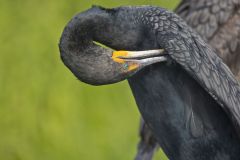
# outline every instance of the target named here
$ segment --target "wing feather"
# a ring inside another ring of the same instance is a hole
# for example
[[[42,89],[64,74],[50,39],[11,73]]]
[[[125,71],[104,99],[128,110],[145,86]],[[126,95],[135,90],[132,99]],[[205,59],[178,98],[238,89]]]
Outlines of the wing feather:
[[[217,3],[213,3],[214,0],[182,0],[178,6],[176,11],[181,17],[185,19],[188,24],[203,37],[207,40],[210,45],[215,49],[224,62],[228,65],[235,75],[238,75],[238,79],[240,80],[240,58],[239,54],[240,46],[240,12],[225,9],[227,5],[232,6],[232,8],[239,8],[240,0],[228,0],[228,4],[226,4],[226,0],[217,0]],[[234,88],[230,87],[234,85],[230,84],[226,85],[225,79],[220,79],[218,75],[214,72],[210,71],[214,69],[209,65],[205,67],[201,67],[202,70],[199,70],[199,72],[204,72],[201,74],[206,74],[204,82],[208,83],[207,79],[211,74],[218,87],[219,86],[223,85],[225,90],[227,91],[228,99],[232,105],[235,103],[233,98],[228,94],[234,92]],[[142,149],[144,146],[151,146],[151,143],[144,141],[146,132],[152,133],[148,128],[143,127],[142,130],[146,129],[145,130],[144,134],[141,134],[141,139]],[[172,23],[170,26],[174,33],[177,34],[178,25]],[[137,160],[138,159],[152,159],[147,156],[148,158],[144,156],[139,156],[141,152],[140,146]],[[159,18],[156,16],[154,19],[155,24],[154,29],[157,29],[159,25],[158,24]],[[203,64],[209,64],[210,62],[208,58],[203,58]],[[146,151],[146,155],[152,155],[154,148],[152,150]],[[195,58],[199,61],[198,59],[201,59],[200,55],[196,53]],[[211,24],[210,17],[213,19],[212,15],[215,16],[215,20]],[[216,87],[218,93],[222,92],[222,88]],[[188,49],[182,44],[181,49],[186,51]],[[200,45],[204,45],[205,43],[196,39]],[[178,22],[178,18],[173,17],[172,21]],[[184,58],[183,55],[179,57]],[[239,98],[240,94],[237,94]],[[183,61],[183,59],[180,60]]]
[[[218,103],[222,105],[226,112],[236,125],[237,124],[236,128],[240,131],[240,87],[238,83],[233,74],[227,66],[217,54],[203,41],[199,35],[182,22],[182,25],[184,29],[188,28],[183,33],[180,29],[178,35],[172,36],[177,38],[171,38],[166,46],[167,50],[172,58],[177,62],[193,76],[206,90],[212,97],[216,99]],[[181,40],[188,48],[189,53],[186,54],[186,51],[182,52],[175,50],[177,44],[179,43],[175,43],[180,39],[181,36]],[[185,60],[181,59],[181,60],[178,59],[179,55],[177,54],[185,54]],[[186,31],[190,33],[187,38],[182,36]]]
[[[183,20],[175,14],[168,11],[164,11],[161,15],[161,21],[163,21],[163,24],[167,24],[163,30],[155,30],[157,37],[159,46],[163,47],[169,53],[170,57],[182,66],[194,78],[199,82],[202,86],[223,108],[232,120],[237,126],[236,127],[240,135],[240,97],[237,96],[240,95],[240,87],[232,72],[228,67],[223,61],[206,42],[202,39],[200,35],[196,33],[193,29],[186,24],[184,20]],[[177,31],[173,29],[172,24],[177,25]],[[158,16],[153,14],[148,17],[152,17]],[[155,26],[152,23],[151,26]],[[183,44],[186,47],[182,47]],[[217,84],[222,83],[219,85]]]

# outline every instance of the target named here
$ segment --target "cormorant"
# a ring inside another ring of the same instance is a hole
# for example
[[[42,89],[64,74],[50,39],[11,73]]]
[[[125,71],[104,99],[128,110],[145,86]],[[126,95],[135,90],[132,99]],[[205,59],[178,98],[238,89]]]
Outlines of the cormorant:
[[[240,86],[229,69],[207,44],[203,41],[201,37],[195,32],[178,16],[171,12],[159,7],[143,6],[145,7],[132,7],[128,6],[111,9],[107,9],[100,7],[94,7],[86,11],[75,16],[64,29],[59,45],[62,60],[78,79],[89,84],[98,85],[114,83],[127,78],[140,111],[145,121],[153,132],[164,151],[171,160],[203,160],[207,159],[212,160],[237,160],[240,156],[240,140],[239,142],[240,116],[239,108],[240,100]],[[94,44],[95,41],[99,42],[116,50],[133,50],[131,51],[113,51]]]
[[[176,9],[175,12],[181,17],[201,36],[206,39],[207,43],[217,51],[217,53],[229,67],[233,73],[237,78],[239,82],[240,78],[240,24],[240,0],[182,0]],[[139,135],[140,135],[140,141],[138,147],[138,151],[136,156],[136,160],[151,160],[155,151],[157,151],[158,146],[155,138],[146,124],[141,120]]]

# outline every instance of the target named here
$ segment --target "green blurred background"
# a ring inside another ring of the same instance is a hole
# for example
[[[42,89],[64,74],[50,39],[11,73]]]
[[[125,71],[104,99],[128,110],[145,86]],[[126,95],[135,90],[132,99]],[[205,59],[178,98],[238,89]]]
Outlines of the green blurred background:
[[[171,9],[175,7],[179,0],[84,0],[44,0],[40,1],[32,0],[0,0],[0,49],[0,121],[0,160],[102,160],[129,160],[133,159],[136,152],[136,145],[138,141],[139,114],[130,90],[126,81],[114,85],[95,87],[84,84],[78,81],[63,64],[59,57],[58,44],[59,38],[64,27],[71,17],[78,12],[88,9],[93,4],[101,5],[107,7],[112,7],[122,5],[141,5],[146,4],[157,5]],[[162,157],[160,152],[155,159]]]

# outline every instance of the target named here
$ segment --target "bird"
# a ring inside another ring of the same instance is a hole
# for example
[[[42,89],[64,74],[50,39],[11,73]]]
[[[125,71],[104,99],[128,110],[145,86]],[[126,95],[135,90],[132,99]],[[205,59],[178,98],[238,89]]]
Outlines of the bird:
[[[64,29],[59,43],[60,55],[63,62],[78,79],[83,82],[94,85],[102,85],[115,83],[127,79],[142,117],[152,131],[162,149],[171,160],[203,160],[207,159],[212,160],[237,160],[240,156],[239,150],[240,146],[239,134],[240,114],[239,106],[240,102],[240,86],[232,73],[225,63],[219,58],[215,52],[192,28],[188,26],[184,20],[174,13],[160,7],[148,6],[124,6],[111,9],[94,6],[92,8],[73,17]],[[105,49],[93,42],[98,42],[110,47]]]
[[[240,81],[240,66],[239,68],[240,61],[240,57],[238,53],[240,52],[240,22],[239,24],[240,16],[240,0],[216,0],[200,0],[202,1],[195,0],[182,0],[180,4],[176,8],[175,12],[186,21],[189,26],[190,26],[201,35],[204,39],[209,44],[216,50],[216,52],[230,68],[239,81]],[[143,119],[141,118],[139,136],[140,134],[140,141],[138,145],[138,150],[135,160],[151,160],[154,154],[158,147],[156,139],[146,124],[145,124]]]

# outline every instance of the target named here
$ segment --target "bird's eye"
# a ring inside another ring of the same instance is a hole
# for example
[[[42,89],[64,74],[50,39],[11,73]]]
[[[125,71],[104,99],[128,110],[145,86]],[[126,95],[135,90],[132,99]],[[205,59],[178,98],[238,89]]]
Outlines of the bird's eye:
[[[123,66],[124,70],[127,70],[129,66],[128,63],[124,63]]]

